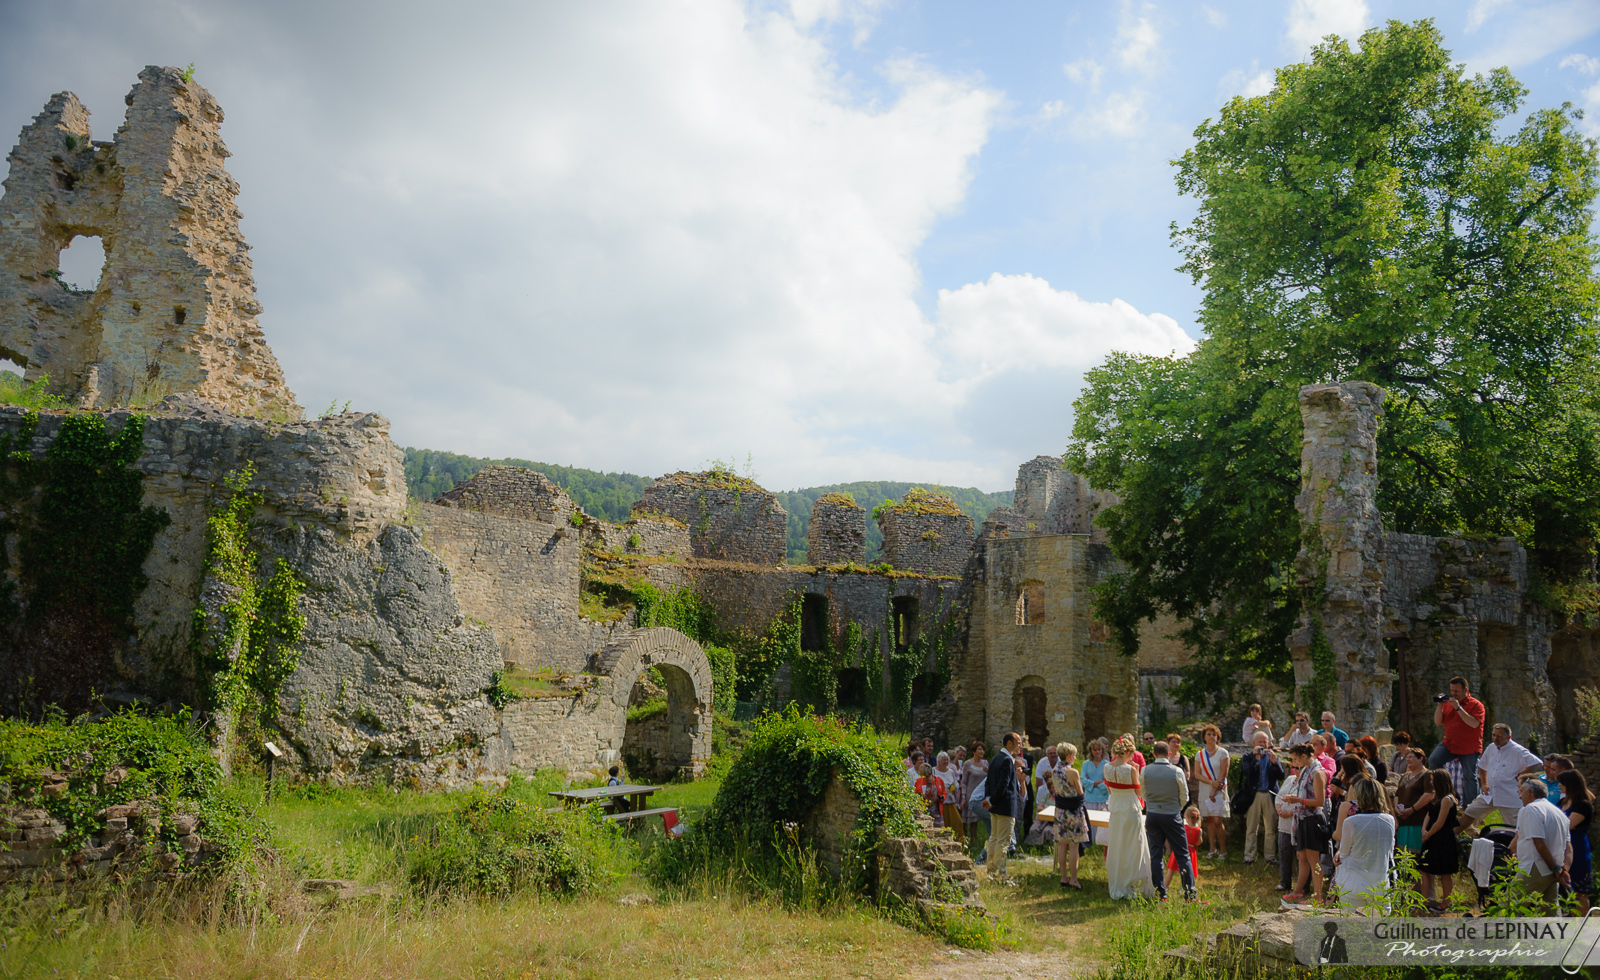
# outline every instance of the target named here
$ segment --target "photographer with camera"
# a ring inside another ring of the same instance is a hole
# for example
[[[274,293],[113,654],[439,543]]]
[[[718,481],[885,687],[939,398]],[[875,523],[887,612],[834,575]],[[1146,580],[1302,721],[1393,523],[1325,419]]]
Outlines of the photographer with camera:
[[[1464,779],[1462,806],[1469,805],[1477,795],[1478,787],[1475,772],[1483,747],[1483,729],[1486,713],[1484,705],[1470,694],[1467,680],[1458,674],[1449,680],[1449,694],[1435,695],[1434,724],[1443,727],[1444,737],[1428,757],[1429,769],[1442,769],[1451,758],[1459,760]]]
[[[1252,864],[1256,858],[1258,834],[1260,839],[1260,848],[1269,864],[1277,864],[1277,816],[1274,799],[1285,773],[1285,768],[1275,751],[1271,748],[1268,732],[1258,729],[1254,734],[1250,752],[1243,756],[1241,766],[1241,785],[1230,805],[1233,810],[1245,814],[1244,864]]]

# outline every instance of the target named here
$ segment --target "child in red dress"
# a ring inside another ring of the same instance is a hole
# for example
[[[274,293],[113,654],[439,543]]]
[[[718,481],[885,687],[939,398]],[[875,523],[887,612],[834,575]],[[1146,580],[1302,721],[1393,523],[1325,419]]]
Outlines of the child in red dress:
[[[1202,840],[1201,819],[1200,812],[1196,806],[1191,805],[1184,811],[1185,830],[1193,879],[1197,888],[1199,884],[1198,861],[1198,848]],[[1167,864],[1165,887],[1170,889],[1173,879],[1179,873],[1175,854],[1169,854]]]

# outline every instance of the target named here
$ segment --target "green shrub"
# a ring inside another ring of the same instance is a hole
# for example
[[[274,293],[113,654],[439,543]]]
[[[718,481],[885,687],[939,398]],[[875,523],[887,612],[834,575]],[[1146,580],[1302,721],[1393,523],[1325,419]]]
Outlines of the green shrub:
[[[872,851],[883,837],[919,834],[916,820],[921,804],[905,780],[897,747],[867,725],[848,724],[837,718],[805,715],[792,706],[783,714],[768,714],[755,722],[742,753],[732,762],[708,811],[691,821],[695,829],[682,840],[653,850],[650,871],[663,884],[685,885],[698,876],[722,874],[737,854],[741,872],[758,888],[786,890],[785,825],[801,822],[815,808],[835,773],[860,801],[860,814],[849,845],[844,886],[851,891],[864,892],[870,876]]]
[[[208,874],[222,871],[234,858],[249,857],[269,841],[266,828],[248,812],[220,794],[221,771],[204,740],[194,730],[186,713],[174,717],[147,715],[129,710],[93,722],[86,717],[70,722],[57,718],[38,723],[15,719],[0,719],[0,777],[10,786],[14,797],[30,799],[67,827],[61,843],[74,848],[103,827],[95,812],[111,805],[151,800],[165,813],[187,813],[200,817],[200,829],[214,858],[201,866]],[[49,772],[67,775],[67,794],[45,798],[39,792]],[[163,823],[163,834],[175,840],[170,822]]]
[[[603,820],[596,810],[546,810],[514,796],[478,791],[441,818],[431,838],[414,846],[408,856],[407,876],[414,887],[431,894],[465,893],[500,896],[528,888],[570,896],[599,889],[627,872],[631,860],[619,826]]]

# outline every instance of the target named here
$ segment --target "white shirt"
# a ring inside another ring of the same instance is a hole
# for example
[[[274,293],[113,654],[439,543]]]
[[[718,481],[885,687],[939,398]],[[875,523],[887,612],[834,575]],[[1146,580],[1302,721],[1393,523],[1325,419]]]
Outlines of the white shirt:
[[[1036,785],[1044,785],[1046,782],[1046,777],[1052,772],[1053,764],[1047,755],[1040,759],[1035,768],[1034,775]]]
[[[1296,745],[1308,743],[1315,732],[1309,729],[1301,733],[1298,727],[1291,730],[1280,743],[1280,747],[1285,748],[1291,748]]]
[[[1503,748],[1492,742],[1484,747],[1478,762],[1478,771],[1486,772],[1488,784],[1487,802],[1504,809],[1515,810],[1521,805],[1517,784],[1519,773],[1533,765],[1542,765],[1542,759],[1515,741],[1508,741]]]
[[[1569,834],[1569,820],[1564,813],[1545,799],[1538,799],[1534,803],[1522,807],[1518,815],[1516,833],[1518,863],[1525,874],[1547,874],[1556,869],[1546,866],[1532,842],[1534,838],[1542,838],[1551,857],[1559,863],[1563,862]]]
[[[1246,716],[1242,726],[1242,740],[1245,745],[1250,746],[1254,734],[1259,728],[1264,731],[1270,736],[1271,732],[1271,722],[1265,720],[1259,721],[1252,716]]]

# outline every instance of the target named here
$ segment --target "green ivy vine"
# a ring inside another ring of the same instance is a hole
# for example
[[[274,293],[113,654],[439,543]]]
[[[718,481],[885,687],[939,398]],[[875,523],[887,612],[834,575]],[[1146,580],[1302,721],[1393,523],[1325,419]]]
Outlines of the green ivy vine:
[[[276,716],[278,690],[297,667],[306,622],[298,607],[303,587],[286,560],[278,558],[270,575],[260,575],[260,559],[248,536],[259,495],[248,491],[256,471],[252,462],[224,478],[224,501],[207,519],[208,543],[207,572],[229,587],[229,597],[222,608],[222,634],[208,637],[204,610],[196,609],[194,641],[209,650],[214,698],[219,707],[239,711],[254,703],[264,721]]]
[[[17,580],[0,583],[0,627],[10,639],[4,682],[12,709],[30,710],[54,703],[68,711],[83,708],[117,676],[117,652],[135,633],[134,611],[148,580],[142,569],[157,536],[171,521],[161,508],[143,506],[142,475],[131,468],[142,453],[144,417],[132,414],[116,432],[109,429],[102,413],[82,413],[63,417],[59,431],[40,458],[30,451],[40,417],[30,412],[14,432],[0,438],[0,456],[5,464],[0,475],[0,541],[5,541],[6,561],[18,570]]]

